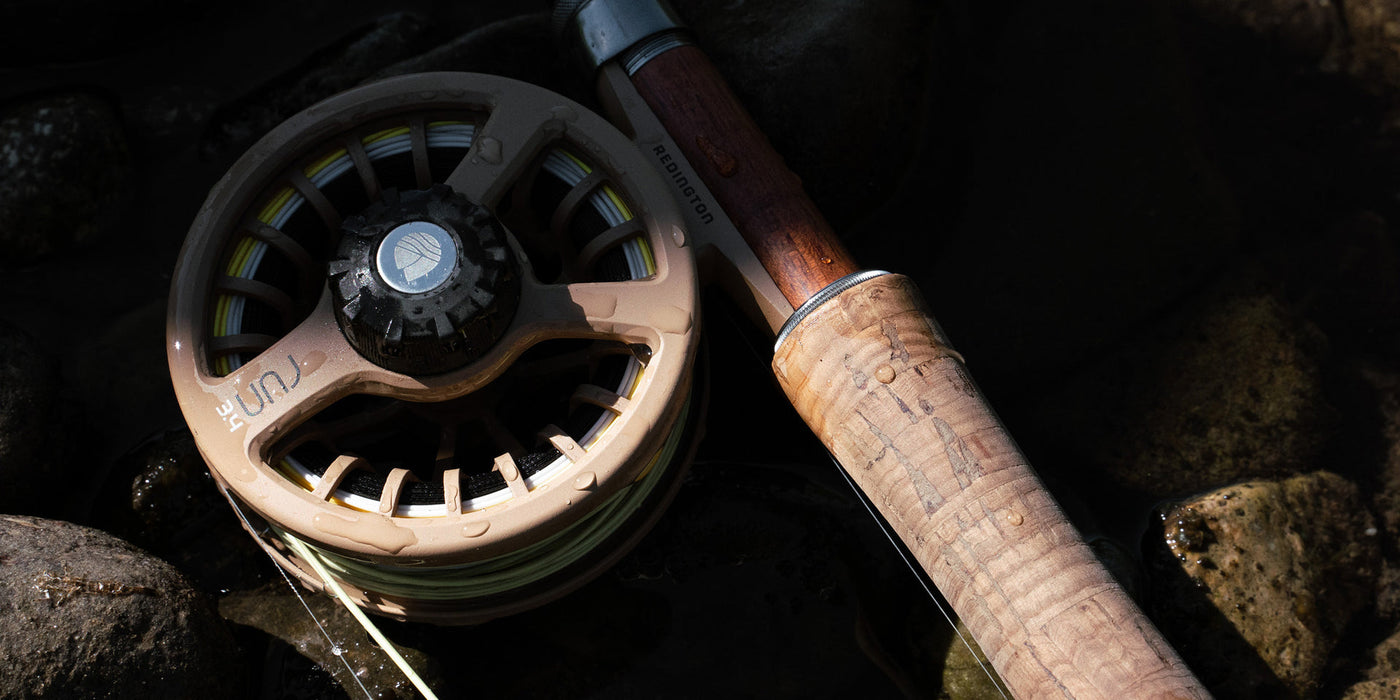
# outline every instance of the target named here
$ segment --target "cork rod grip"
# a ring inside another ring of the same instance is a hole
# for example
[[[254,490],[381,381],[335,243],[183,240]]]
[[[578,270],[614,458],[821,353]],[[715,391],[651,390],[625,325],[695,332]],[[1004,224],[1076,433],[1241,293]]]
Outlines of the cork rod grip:
[[[1013,694],[1022,698],[1209,698],[1175,652],[1106,571],[1046,491],[925,310],[913,284],[903,276],[885,274],[849,289],[805,317],[777,350],[772,367],[792,403],[897,532],[974,635]]]
[[[799,178],[790,171],[703,52],[693,46],[679,46],[651,59],[632,75],[633,84],[728,215],[786,299],[795,308],[833,282],[858,270],[857,266],[812,201],[805,195]]]

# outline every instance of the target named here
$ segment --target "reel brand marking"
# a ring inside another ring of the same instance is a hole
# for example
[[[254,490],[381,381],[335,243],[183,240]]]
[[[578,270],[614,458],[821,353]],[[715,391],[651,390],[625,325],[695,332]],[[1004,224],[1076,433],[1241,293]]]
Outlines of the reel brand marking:
[[[697,193],[695,188],[689,184],[689,178],[680,165],[667,151],[665,145],[658,145],[653,147],[652,151],[662,169],[667,173],[686,202],[692,206],[696,214],[703,223],[708,224],[714,220],[714,215],[708,211],[708,207]]]
[[[299,385],[302,377],[301,366],[289,353],[287,358],[295,374],[289,385],[276,370],[270,370],[262,373],[256,380],[250,379],[246,385],[258,402],[256,410],[250,408],[240,392],[235,388],[234,398],[225,401],[214,410],[227,427],[230,433],[245,426],[245,420],[234,411],[235,401],[246,417],[250,419],[260,414],[268,404],[275,403],[272,391],[279,387],[284,398]],[[267,384],[269,378],[276,380],[271,391]]]

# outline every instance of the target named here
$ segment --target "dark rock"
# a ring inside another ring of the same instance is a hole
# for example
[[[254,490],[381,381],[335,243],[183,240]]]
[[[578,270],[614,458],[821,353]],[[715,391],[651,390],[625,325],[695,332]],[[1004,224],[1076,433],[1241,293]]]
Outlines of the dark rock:
[[[1318,472],[1279,482],[1250,482],[1228,487],[1171,505],[1160,513],[1162,526],[1148,532],[1147,563],[1154,586],[1150,606],[1159,627],[1201,679],[1219,697],[1311,696],[1316,692],[1331,652],[1354,615],[1371,605],[1380,556],[1372,520],[1355,485],[1332,473]]]
[[[115,111],[101,99],[85,94],[66,94],[35,99],[10,109],[0,119],[0,251],[0,265],[9,266],[27,265],[43,257],[86,243],[112,230],[119,223],[130,196],[130,166],[125,136]]]
[[[544,12],[507,18],[474,29],[438,47],[380,70],[364,82],[405,74],[440,71],[465,71],[498,75],[528,82],[586,102],[592,99],[590,84],[582,80],[582,71],[564,56],[550,31],[548,15]]]
[[[1335,417],[1326,400],[1320,368],[1326,342],[1318,331],[1268,295],[1239,296],[1226,292],[1212,294],[1196,308],[1140,337],[1106,361],[1067,381],[1065,389],[1046,398],[1041,412],[1055,438],[1099,468],[1115,483],[1160,497],[1196,492],[1244,479],[1274,477],[1307,470],[1329,436]]]
[[[998,684],[999,678],[995,679],[989,661],[961,620],[957,620],[955,639],[950,643],[947,654],[943,661],[943,671],[939,698],[953,700],[971,700],[1005,698]]]
[[[1340,700],[1392,700],[1400,695],[1400,678],[1390,678],[1381,680],[1364,681],[1356,684],[1347,689]]]
[[[1372,649],[1370,653],[1369,665],[1364,674],[1367,679],[1374,681],[1389,679],[1400,680],[1400,631],[1397,631]]]
[[[1340,14],[1341,3],[1319,2],[1311,0],[1185,0],[1180,4],[1193,14],[1218,25],[1241,28],[1282,46],[1291,52],[1315,61],[1322,61],[1329,51],[1338,48],[1346,36],[1346,27]]]
[[[0,696],[87,698],[134,697],[230,698],[244,696],[238,669],[238,653],[229,634],[207,603],[171,566],[110,535],[66,522],[19,516],[0,516],[0,657],[5,658],[5,670],[0,673]]]
[[[301,590],[301,601],[280,581],[257,590],[235,593],[221,599],[218,612],[229,621],[259,630],[287,644],[331,675],[350,697],[392,698],[415,697],[412,685],[387,655],[376,646],[359,624],[340,603],[328,597]],[[443,684],[441,669],[423,651],[396,644],[399,651],[431,688],[441,689]],[[323,635],[322,628],[335,640],[335,647]]]
[[[1362,369],[1363,377],[1375,392],[1380,422],[1380,438],[1383,444],[1378,482],[1379,488],[1373,498],[1381,526],[1388,541],[1392,543],[1400,543],[1400,375],[1394,366],[1372,366]],[[1400,615],[1400,605],[1393,612]],[[1395,595],[1400,596],[1400,589]]]
[[[1350,0],[1340,4],[1350,38],[1348,72],[1373,91],[1387,93],[1394,97],[1400,88],[1400,55],[1394,50],[1400,37],[1400,3],[1395,0]]]
[[[0,490],[0,512],[53,515],[62,512],[64,504],[59,501],[68,494],[55,484],[63,481],[62,466],[68,441],[61,435],[58,402],[58,373],[56,365],[32,336],[0,320],[0,481],[5,485]]]
[[[117,461],[93,513],[96,523],[171,562],[202,589],[212,593],[252,588],[265,582],[271,570],[265,554],[242,527],[227,501],[218,490],[187,428],[157,435]]]
[[[1361,376],[1373,393],[1379,421],[1378,469],[1372,501],[1377,514],[1379,535],[1385,544],[1387,551],[1393,552],[1400,541],[1400,375],[1392,364],[1372,365],[1361,368]],[[1391,556],[1381,574],[1377,595],[1377,609],[1379,614],[1389,620],[1400,618],[1400,562]]]
[[[353,87],[380,69],[418,53],[423,49],[422,40],[428,32],[427,22],[422,16],[410,13],[397,13],[387,16],[338,43],[318,52],[271,83],[216,113],[201,142],[200,149],[204,157],[236,156],[248,145],[278,124],[316,102]]]

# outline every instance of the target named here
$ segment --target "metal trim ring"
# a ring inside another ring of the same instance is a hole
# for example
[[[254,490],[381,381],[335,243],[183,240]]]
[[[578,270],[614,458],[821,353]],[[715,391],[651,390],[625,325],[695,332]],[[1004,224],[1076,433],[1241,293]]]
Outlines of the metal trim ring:
[[[567,40],[591,68],[596,69],[646,39],[660,33],[681,30],[686,26],[676,13],[666,3],[655,0],[642,1],[612,0],[584,0],[580,2],[563,0],[556,5],[553,20],[556,33],[567,36]]]
[[[853,273],[837,280],[821,290],[806,301],[790,316],[781,329],[774,344],[774,353],[782,345],[786,338],[804,318],[825,303],[843,292],[864,282],[891,273],[881,270],[866,270]]]

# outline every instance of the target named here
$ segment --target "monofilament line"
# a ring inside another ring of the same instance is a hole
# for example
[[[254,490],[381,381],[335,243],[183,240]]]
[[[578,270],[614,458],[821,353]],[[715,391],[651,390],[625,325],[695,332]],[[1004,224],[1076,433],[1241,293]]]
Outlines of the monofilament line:
[[[331,646],[333,652],[342,648],[337,644],[309,606],[300,591],[296,583],[291,580],[290,576],[271,553],[264,550],[284,580],[301,603],[326,640]],[[355,681],[367,698],[372,700],[373,696],[364,685],[342,653],[333,653],[345,666],[346,670]],[[250,533],[256,532],[235,500],[225,493],[225,497],[230,503],[239,518]]]
[[[969,642],[958,628],[952,618],[928,584],[921,568],[917,568],[910,559],[904,548],[899,544],[886,521],[872,506],[868,499],[837,460],[832,456],[837,471],[855,493],[858,499],[868,512],[873,520],[879,525],[882,532],[906,565],[962,643],[1002,697],[1009,700],[1006,693],[998,679],[979,658]]]

